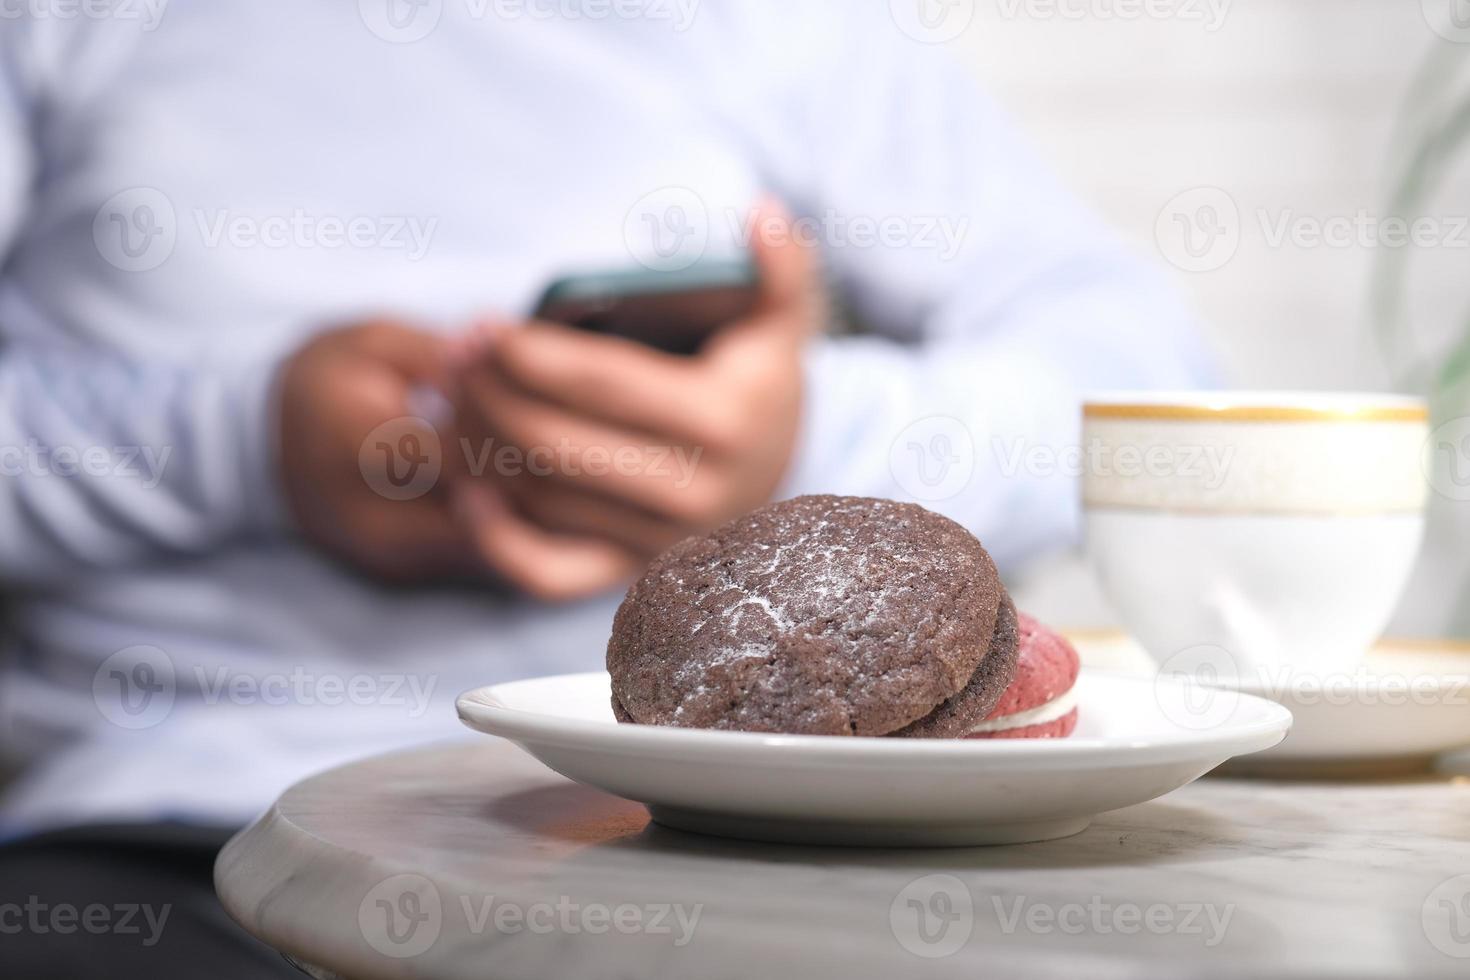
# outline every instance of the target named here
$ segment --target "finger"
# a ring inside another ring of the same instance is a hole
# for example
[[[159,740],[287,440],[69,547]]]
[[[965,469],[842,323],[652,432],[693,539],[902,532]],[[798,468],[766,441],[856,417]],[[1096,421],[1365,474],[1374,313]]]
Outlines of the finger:
[[[354,328],[356,349],[412,381],[442,387],[446,380],[449,345],[443,336],[390,321],[381,321]]]
[[[461,398],[472,416],[461,424],[487,439],[486,451],[490,453],[494,444],[515,446],[533,473],[541,476],[541,468],[561,472],[576,468],[580,457],[588,447],[598,447],[600,451],[647,441],[643,434],[610,425],[599,419],[588,417],[527,393],[504,377],[496,366],[486,366],[469,373],[464,379],[460,389]]]
[[[544,601],[563,601],[604,591],[632,577],[643,565],[625,549],[605,540],[552,534],[515,514],[489,485],[481,481],[465,481],[454,486],[454,509],[486,566],[510,584]]]
[[[357,555],[360,563],[385,580],[409,582],[432,576],[466,573],[474,568],[474,553],[466,546],[464,536],[441,498],[433,497],[412,501],[394,501],[385,508],[380,501],[362,508],[361,512],[350,524],[355,530],[352,540],[341,542],[344,550]]]
[[[516,466],[536,476],[565,481],[653,513],[666,515],[677,521],[692,522],[718,504],[719,485],[704,447],[654,443],[644,434],[613,428],[523,393],[496,376],[494,369],[482,369],[464,388],[468,408],[476,414],[480,429],[500,445],[516,447]],[[489,461],[497,465],[497,449],[488,453]]]
[[[497,334],[487,354],[512,382],[524,390],[577,412],[669,440],[696,441],[709,437],[718,438],[739,421],[722,417],[720,400],[709,398],[709,382],[703,361],[666,353],[629,339],[591,333],[548,323],[531,323],[522,328]]]
[[[784,314],[797,307],[809,304],[817,293],[818,277],[818,258],[815,246],[802,240],[794,231],[791,215],[778,199],[767,196],[757,203],[754,216],[756,233],[752,237],[751,251],[760,277],[760,295],[751,319],[762,321],[774,314]]]
[[[752,314],[712,336],[701,351],[700,357],[717,375],[758,383],[764,365],[791,358],[809,336],[819,331],[825,322],[825,306],[815,247],[804,243],[793,232],[790,216],[774,198],[758,204],[751,249],[760,273],[761,295]]]
[[[539,526],[557,533],[606,538],[645,558],[652,558],[696,529],[642,510],[606,496],[588,493],[570,485],[523,475],[505,482],[506,492],[518,510]]]

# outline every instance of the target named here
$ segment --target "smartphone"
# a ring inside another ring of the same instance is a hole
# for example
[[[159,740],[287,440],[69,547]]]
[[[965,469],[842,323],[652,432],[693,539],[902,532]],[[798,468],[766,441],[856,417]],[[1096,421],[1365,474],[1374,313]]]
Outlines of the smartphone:
[[[551,283],[539,299],[534,317],[594,332],[628,338],[673,354],[694,354],[717,329],[748,314],[756,305],[760,277],[751,259],[739,260],[700,262],[682,270],[664,271],[641,269],[564,276]]]

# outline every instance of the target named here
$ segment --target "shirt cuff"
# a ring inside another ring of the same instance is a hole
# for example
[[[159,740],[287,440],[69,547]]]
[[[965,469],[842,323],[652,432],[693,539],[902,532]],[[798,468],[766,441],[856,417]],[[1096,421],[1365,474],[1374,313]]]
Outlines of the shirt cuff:
[[[225,384],[234,427],[233,438],[236,447],[243,494],[240,515],[242,533],[253,536],[269,535],[288,530],[292,524],[281,475],[280,440],[282,429],[280,387],[284,368],[291,351],[258,352],[231,371]]]

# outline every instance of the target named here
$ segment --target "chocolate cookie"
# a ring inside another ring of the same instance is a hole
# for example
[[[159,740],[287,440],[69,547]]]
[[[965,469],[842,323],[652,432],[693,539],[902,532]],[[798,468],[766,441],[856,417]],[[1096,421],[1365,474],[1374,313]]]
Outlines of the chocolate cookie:
[[[1019,641],[1018,612],[1008,594],[1001,605],[989,651],[966,686],[927,715],[909,725],[890,734],[896,737],[963,737],[990,715],[1009,689],[1016,671],[1020,646]]]
[[[915,505],[868,498],[809,496],[767,505],[704,536],[684,540],[656,559],[628,593],[615,618],[607,658],[618,718],[657,725],[811,734],[958,737],[989,712],[1010,680],[1015,654],[1015,613],[988,553],[964,527]]]

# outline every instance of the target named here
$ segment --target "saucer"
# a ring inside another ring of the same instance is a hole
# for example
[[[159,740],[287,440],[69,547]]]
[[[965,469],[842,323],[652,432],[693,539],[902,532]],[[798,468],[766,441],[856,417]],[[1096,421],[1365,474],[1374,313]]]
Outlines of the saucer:
[[[1289,708],[1295,719],[1290,734],[1279,746],[1230,764],[1222,772],[1234,774],[1341,776],[1381,775],[1428,770],[1438,754],[1470,745],[1470,644],[1455,641],[1386,639],[1378,644],[1357,668],[1318,675],[1271,670],[1230,685],[1230,690],[1275,701]],[[1119,631],[1078,631],[1068,633],[1084,663],[1150,677],[1157,668],[1142,647]]]
[[[1241,694],[1229,720],[1202,731],[1179,725],[1192,685],[1084,668],[1078,682],[1079,726],[1069,739],[939,740],[766,734],[617,724],[610,709],[610,680],[605,673],[553,676],[481,688],[458,698],[458,714],[469,728],[507,738],[570,779],[647,805],[654,820],[666,826],[722,836],[784,842],[878,846],[958,846],[1047,840],[1079,833],[1099,813],[1148,801],[1185,785],[1234,756],[1261,751],[1279,743],[1292,722],[1287,709],[1263,699]]]

